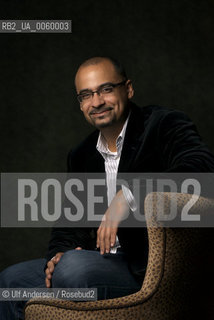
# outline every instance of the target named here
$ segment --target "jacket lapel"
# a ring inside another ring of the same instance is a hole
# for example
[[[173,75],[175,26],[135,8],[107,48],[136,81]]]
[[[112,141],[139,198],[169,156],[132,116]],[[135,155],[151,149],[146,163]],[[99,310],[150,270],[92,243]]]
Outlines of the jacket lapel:
[[[96,149],[94,153],[94,154],[89,157],[87,161],[88,161],[87,164],[86,172],[100,173],[105,172],[105,169],[103,157],[101,155]]]
[[[127,127],[122,151],[119,165],[118,172],[130,172],[134,160],[138,150],[141,144],[142,138],[142,134],[144,127],[143,114],[140,108],[133,104],[131,106],[131,113],[129,121]]]
[[[95,130],[91,135],[90,139],[86,145],[85,148],[85,154],[87,155],[84,160],[85,166],[84,164],[85,169],[84,167],[85,172],[95,173],[97,172],[98,173],[105,172],[105,170],[103,158],[101,154],[97,151],[96,147],[99,134],[99,130]]]

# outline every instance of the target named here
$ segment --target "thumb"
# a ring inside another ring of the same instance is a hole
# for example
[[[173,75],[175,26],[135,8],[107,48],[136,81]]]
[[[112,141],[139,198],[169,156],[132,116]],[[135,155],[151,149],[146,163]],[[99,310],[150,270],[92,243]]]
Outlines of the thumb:
[[[58,252],[55,256],[55,262],[58,263],[64,253],[62,252]]]

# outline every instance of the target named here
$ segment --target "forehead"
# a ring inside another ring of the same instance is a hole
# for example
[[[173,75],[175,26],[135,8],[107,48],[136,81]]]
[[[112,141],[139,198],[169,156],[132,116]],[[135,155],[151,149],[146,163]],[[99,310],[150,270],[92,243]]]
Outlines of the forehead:
[[[113,83],[118,81],[121,80],[121,76],[117,73],[114,67],[110,61],[106,60],[95,65],[81,66],[77,72],[75,80],[76,87],[77,91],[79,91],[85,89],[95,89],[103,83],[109,82],[113,82]]]

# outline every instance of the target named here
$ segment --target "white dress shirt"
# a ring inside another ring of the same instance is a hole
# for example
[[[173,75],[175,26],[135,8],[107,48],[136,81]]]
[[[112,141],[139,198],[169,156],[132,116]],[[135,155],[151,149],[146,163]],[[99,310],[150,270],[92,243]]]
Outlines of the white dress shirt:
[[[116,146],[117,152],[111,152],[108,147],[108,145],[104,137],[100,132],[97,143],[96,147],[97,149],[103,157],[105,162],[106,183],[107,185],[107,195],[108,207],[116,194],[116,182],[119,163],[123,146],[125,135],[126,130],[130,114],[127,118],[121,131],[116,140]],[[128,203],[131,210],[134,211],[136,210],[136,206],[133,195],[130,190],[126,186],[122,186],[124,196]],[[119,241],[116,235],[116,242],[114,247],[110,249],[110,253],[116,253],[118,248],[120,247]]]

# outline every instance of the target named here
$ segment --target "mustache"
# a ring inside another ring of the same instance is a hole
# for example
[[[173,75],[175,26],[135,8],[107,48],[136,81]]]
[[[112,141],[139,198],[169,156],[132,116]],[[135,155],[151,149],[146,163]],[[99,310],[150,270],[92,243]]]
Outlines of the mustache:
[[[99,108],[98,108],[94,110],[93,110],[88,114],[90,115],[97,114],[107,111],[114,109],[111,107],[101,107]]]

